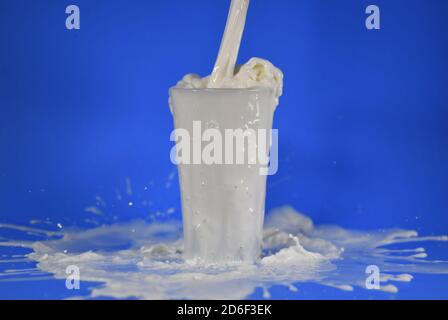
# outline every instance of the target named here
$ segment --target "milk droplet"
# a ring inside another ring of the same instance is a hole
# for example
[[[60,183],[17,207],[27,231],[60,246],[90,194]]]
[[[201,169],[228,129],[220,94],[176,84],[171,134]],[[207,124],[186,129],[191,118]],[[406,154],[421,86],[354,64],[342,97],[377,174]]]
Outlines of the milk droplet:
[[[272,296],[271,295],[269,291],[265,286],[263,289],[263,297],[264,299],[268,299]]]
[[[288,289],[292,292],[297,292],[298,291],[297,287],[293,286],[295,285],[290,284],[288,287]]]

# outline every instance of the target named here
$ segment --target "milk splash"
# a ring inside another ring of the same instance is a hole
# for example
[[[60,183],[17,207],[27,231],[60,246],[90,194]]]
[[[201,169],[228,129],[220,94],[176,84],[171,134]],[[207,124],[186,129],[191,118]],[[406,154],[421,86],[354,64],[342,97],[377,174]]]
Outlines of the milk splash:
[[[196,74],[188,74],[180,81],[176,84],[176,88],[200,89],[211,88],[253,88],[262,87],[271,89],[277,105],[283,90],[283,73],[270,62],[267,60],[255,57],[250,59],[248,62],[240,66],[236,65],[246,20],[250,0],[232,0],[230,7],[226,25],[219,52],[213,71],[211,75],[203,78]]]
[[[115,298],[162,299],[245,299],[258,288],[264,289],[264,298],[269,298],[269,288],[274,285],[283,285],[294,291],[300,290],[301,283],[314,283],[351,292],[356,287],[365,288],[365,268],[369,265],[377,265],[381,271],[381,283],[380,290],[392,293],[398,292],[397,282],[411,282],[415,273],[448,274],[448,261],[428,261],[424,248],[412,246],[405,249],[391,249],[390,245],[416,243],[424,241],[448,241],[448,236],[419,237],[415,231],[399,230],[386,230],[369,232],[348,230],[337,226],[315,226],[310,218],[287,206],[273,210],[268,216],[264,232],[264,246],[262,259],[256,265],[205,265],[198,261],[183,261],[182,256],[183,249],[180,221],[160,222],[137,221],[105,225],[91,229],[57,228],[51,231],[30,226],[0,225],[1,231],[12,230],[37,237],[37,241],[25,241],[1,239],[0,246],[26,248],[31,253],[11,256],[3,254],[0,259],[0,265],[13,262],[25,264],[22,269],[7,269],[0,273],[0,281],[36,280],[42,277],[48,278],[65,279],[67,266],[76,265],[81,270],[81,282],[100,282],[102,285],[92,286],[88,298],[110,297]]]

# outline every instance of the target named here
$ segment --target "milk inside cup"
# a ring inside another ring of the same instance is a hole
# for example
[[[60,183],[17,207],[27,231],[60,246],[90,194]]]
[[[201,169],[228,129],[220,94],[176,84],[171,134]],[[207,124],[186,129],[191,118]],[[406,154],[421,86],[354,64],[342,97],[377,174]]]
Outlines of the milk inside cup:
[[[239,129],[249,135],[257,134],[256,145],[257,151],[268,156],[270,144],[270,131],[276,106],[275,96],[270,88],[234,89],[196,89],[172,88],[170,92],[171,110],[173,114],[175,128],[188,133],[190,162],[178,164],[182,206],[184,238],[184,258],[189,259],[196,259],[206,263],[233,262],[253,263],[259,258],[262,244],[262,233],[265,205],[266,183],[266,175],[261,173],[266,164],[260,159],[253,159],[253,139],[245,138],[243,147],[238,150],[238,143],[233,136],[233,162],[229,160],[229,132],[235,132]],[[202,134],[198,135],[198,124],[203,134],[208,129],[213,129],[222,136],[222,163],[205,163],[204,159],[193,159],[193,148],[201,148],[203,152],[211,140],[204,143]],[[243,163],[237,161],[237,152],[245,157]],[[265,135],[259,133],[264,131]]]

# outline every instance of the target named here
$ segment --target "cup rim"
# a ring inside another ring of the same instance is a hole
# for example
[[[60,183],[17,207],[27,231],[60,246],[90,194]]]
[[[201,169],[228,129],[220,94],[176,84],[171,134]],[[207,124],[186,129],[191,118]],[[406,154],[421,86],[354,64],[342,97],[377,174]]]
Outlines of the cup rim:
[[[272,89],[268,87],[263,87],[239,88],[185,88],[173,86],[169,90],[170,94],[173,91],[195,92],[216,92],[214,93],[221,92],[219,93],[226,92],[261,92],[272,91]]]

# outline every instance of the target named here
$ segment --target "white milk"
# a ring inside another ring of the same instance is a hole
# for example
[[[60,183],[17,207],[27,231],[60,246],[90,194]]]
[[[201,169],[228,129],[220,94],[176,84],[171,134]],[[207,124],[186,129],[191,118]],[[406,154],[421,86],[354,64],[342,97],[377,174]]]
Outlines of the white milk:
[[[210,78],[208,88],[220,88],[224,79],[233,77],[234,73],[241,41],[245,24],[249,4],[249,0],[232,0],[226,27],[222,41],[221,46],[212,74]]]
[[[259,256],[261,252],[266,183],[266,176],[260,174],[262,163],[251,164],[247,161],[243,164],[182,164],[178,165],[182,200],[182,208],[184,232],[185,258],[190,259],[197,258],[206,262],[232,262],[236,261],[253,263]],[[193,132],[193,122],[200,119],[203,127],[212,127],[220,132],[222,137],[225,137],[225,129],[236,129],[250,127],[255,132],[259,129],[270,130],[272,125],[275,101],[271,91],[267,88],[249,89],[205,89],[197,90],[174,88],[171,92],[171,96],[175,127],[185,129],[189,132]],[[269,135],[264,142],[257,141],[258,146],[267,156],[269,145]],[[197,137],[190,136],[190,145],[198,144]],[[236,154],[236,138],[234,141]]]
[[[259,258],[262,244],[262,233],[265,201],[266,177],[260,174],[261,164],[253,165],[243,164],[185,164],[179,165],[180,189],[181,187],[185,251],[183,257],[209,263],[221,263],[236,262],[253,263]],[[211,123],[224,135],[226,129],[257,129],[271,130],[273,115],[282,91],[283,74],[268,61],[258,58],[252,58],[243,66],[237,68],[236,64],[250,0],[232,0],[224,34],[216,63],[211,76],[203,78],[193,74],[186,75],[170,92],[170,107],[173,114],[176,129],[185,129],[190,133],[191,145],[200,143],[199,139],[193,137],[193,121],[201,121],[203,128]],[[265,155],[269,154],[270,140],[268,144],[260,148]]]
[[[260,58],[251,58],[248,62],[241,66],[237,66],[236,63],[246,19],[247,12],[249,4],[249,0],[232,0],[228,18],[224,34],[219,52],[212,74],[203,78],[195,74],[188,74],[178,83],[176,87],[201,89],[206,88],[247,88],[262,87],[271,89],[276,100],[276,104],[278,104],[278,98],[282,95],[283,81],[283,73],[270,62]]]
[[[0,224],[0,251],[4,252],[0,257],[0,284],[4,281],[34,281],[41,277],[67,280],[67,265],[77,265],[81,271],[82,283],[101,283],[81,292],[72,291],[73,297],[90,299],[100,297],[154,299],[240,299],[249,297],[260,287],[269,297],[269,288],[273,286],[285,286],[294,292],[300,290],[303,283],[307,283],[347,291],[364,290],[367,276],[364,269],[371,264],[381,267],[381,291],[396,294],[403,282],[408,282],[406,288],[410,287],[414,274],[426,274],[443,279],[448,273],[447,250],[442,250],[436,260],[431,260],[424,248],[428,241],[442,241],[446,249],[448,236],[418,236],[415,231],[407,230],[387,229],[363,231],[345,229],[339,226],[315,225],[311,219],[289,207],[274,209],[269,215],[264,228],[264,257],[255,265],[218,265],[208,266],[182,261],[181,227],[175,222],[151,222],[137,221],[102,225],[101,220],[108,218],[108,213],[104,216],[94,216],[101,226],[92,229],[60,228],[45,220],[42,225],[22,226]],[[17,239],[30,239],[30,233],[36,241],[21,241]],[[107,212],[114,201],[108,198]],[[3,228],[14,230],[3,233]],[[11,248],[20,246],[20,252]],[[398,298],[395,294],[389,298]]]

